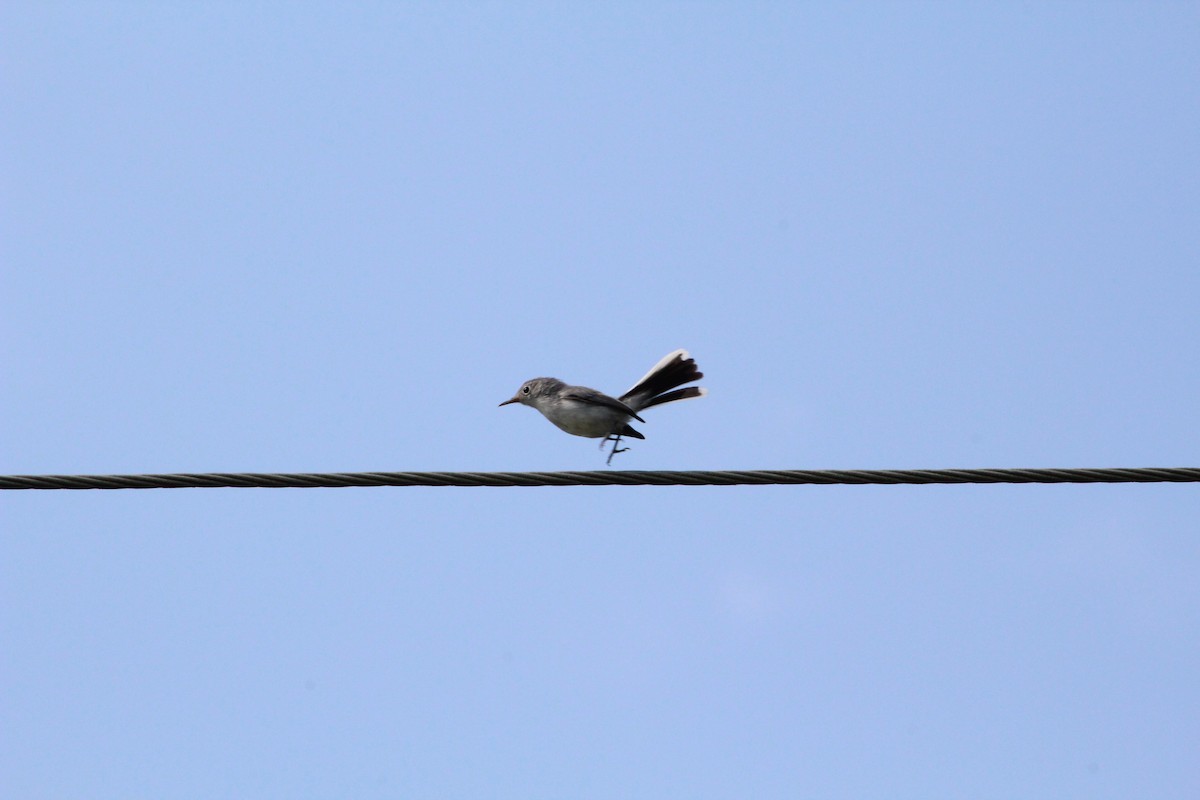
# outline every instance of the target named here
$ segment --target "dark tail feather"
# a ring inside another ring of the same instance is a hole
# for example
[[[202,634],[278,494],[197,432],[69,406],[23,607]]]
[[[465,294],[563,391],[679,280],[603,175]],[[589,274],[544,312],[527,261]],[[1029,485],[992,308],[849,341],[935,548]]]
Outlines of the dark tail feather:
[[[639,439],[645,439],[644,435],[631,427],[630,425],[626,424],[621,431],[617,432],[622,436]]]
[[[662,394],[656,397],[652,398],[641,406],[642,409],[665,403],[704,396],[707,392],[703,388],[697,387],[689,387]]]
[[[622,396],[621,400],[636,410],[664,403],[703,395],[703,391],[694,387],[680,392],[669,392],[673,389],[704,377],[685,350],[678,350],[665,357],[657,364],[633,387]]]

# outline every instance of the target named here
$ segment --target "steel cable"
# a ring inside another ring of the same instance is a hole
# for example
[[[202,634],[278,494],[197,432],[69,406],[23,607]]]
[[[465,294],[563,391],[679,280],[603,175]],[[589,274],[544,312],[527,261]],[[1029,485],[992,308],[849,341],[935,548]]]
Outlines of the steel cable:
[[[508,472],[365,472],[343,473],[227,473],[116,475],[20,475],[0,476],[0,489],[140,489],[163,488],[316,488],[394,486],[543,486],[664,485],[705,486],[806,484],[813,485],[848,485],[1124,483],[1200,482],[1200,468],[1102,468],[1094,469],[945,469],[923,470],[797,470]]]

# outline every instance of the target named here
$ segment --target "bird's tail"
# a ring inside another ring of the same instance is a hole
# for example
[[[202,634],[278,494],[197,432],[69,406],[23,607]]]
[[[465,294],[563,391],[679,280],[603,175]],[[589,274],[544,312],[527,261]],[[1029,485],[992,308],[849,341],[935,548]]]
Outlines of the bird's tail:
[[[702,396],[708,393],[706,389],[698,387],[676,388],[704,377],[686,350],[681,349],[668,354],[619,399],[635,410],[640,410],[660,404]]]

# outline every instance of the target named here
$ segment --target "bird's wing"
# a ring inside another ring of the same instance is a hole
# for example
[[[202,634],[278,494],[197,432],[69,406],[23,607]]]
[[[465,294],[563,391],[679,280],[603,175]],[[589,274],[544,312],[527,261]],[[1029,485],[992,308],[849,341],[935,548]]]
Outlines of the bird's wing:
[[[605,406],[628,415],[640,422],[645,422],[632,408],[620,401],[595,390],[584,387],[571,387],[562,394],[563,399],[567,399],[589,404]]]

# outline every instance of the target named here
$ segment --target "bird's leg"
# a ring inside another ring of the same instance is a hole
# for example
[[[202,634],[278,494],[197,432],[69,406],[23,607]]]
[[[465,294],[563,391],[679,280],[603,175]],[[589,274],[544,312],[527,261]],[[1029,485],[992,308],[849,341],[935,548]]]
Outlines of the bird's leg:
[[[606,465],[610,466],[612,458],[615,454],[627,451],[628,447],[622,448],[618,447],[621,440],[621,434],[611,434],[601,442],[601,449],[603,449],[604,444],[610,441],[613,443],[611,452],[610,452],[606,461]]]

